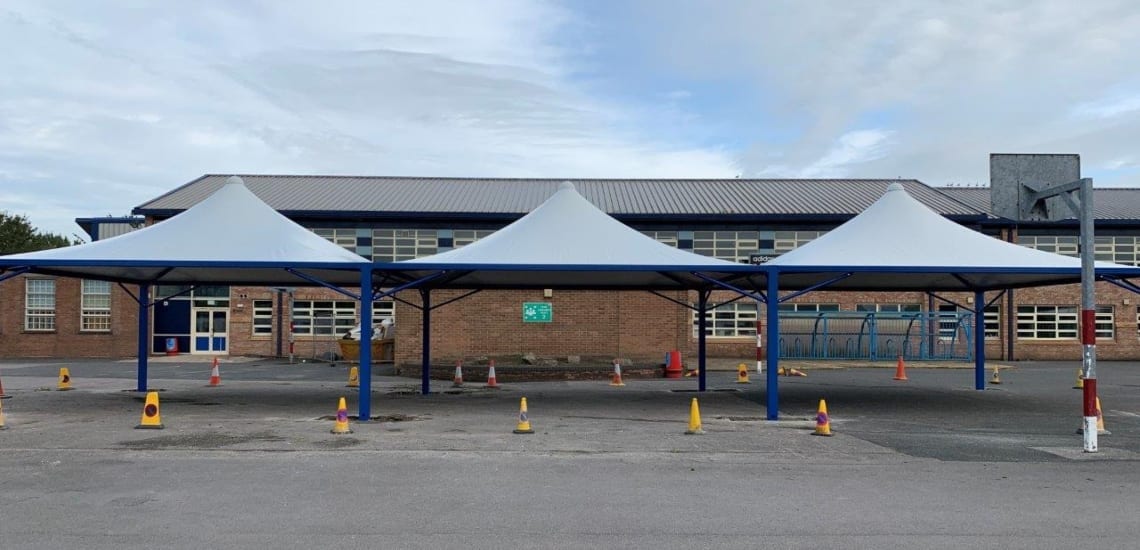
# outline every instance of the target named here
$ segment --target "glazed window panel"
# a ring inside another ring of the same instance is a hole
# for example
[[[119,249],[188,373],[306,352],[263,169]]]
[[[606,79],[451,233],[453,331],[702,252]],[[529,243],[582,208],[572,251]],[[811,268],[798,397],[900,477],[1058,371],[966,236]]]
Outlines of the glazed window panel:
[[[884,304],[858,304],[855,311],[885,313],[912,313],[921,312],[921,308],[920,304],[909,304],[888,303]]]
[[[973,313],[968,309],[962,309],[950,304],[942,304],[938,306],[939,337],[946,338],[953,337],[958,327],[957,318],[958,313]],[[997,305],[985,306],[983,312],[984,336],[985,340],[1000,340],[1000,324],[1001,306]]]
[[[678,238],[677,231],[642,231],[641,233],[662,243],[674,247],[678,247]]]
[[[55,293],[55,280],[49,279],[26,279],[25,312],[25,331],[55,331],[56,298]]]
[[[356,325],[356,301],[319,301],[295,300],[293,306],[293,314],[294,334],[301,336],[328,336],[342,334]]]
[[[1079,237],[1074,235],[1018,235],[1018,244],[1023,246],[1057,254],[1074,257],[1079,256]]]
[[[723,305],[709,310],[705,314],[706,322],[705,333],[707,338],[728,338],[755,337],[756,333],[757,310],[755,302],[747,303],[742,302]],[[693,311],[691,317],[693,326],[692,333],[693,338],[697,338],[699,334],[699,328],[697,311]]]
[[[1099,261],[1108,261],[1126,265],[1138,265],[1140,238],[1133,236],[1095,236],[1094,249],[1095,259]]]
[[[697,254],[740,263],[748,263],[750,255],[759,252],[759,232],[755,231],[694,231],[692,251]]]
[[[1017,313],[1017,335],[1019,339],[1054,340],[1076,339],[1078,334],[1078,315],[1077,308],[1073,306],[1018,306]]]
[[[1114,331],[1114,307],[1101,305],[1095,307],[1095,318],[1094,322],[1095,330],[1095,337],[1098,339],[1113,339],[1115,334]]]
[[[80,330],[84,332],[109,332],[111,328],[111,287],[109,281],[83,280],[81,284],[81,315]]]
[[[375,229],[373,233],[372,257],[374,261],[385,262],[402,261],[436,254],[438,250],[438,231],[434,229]],[[458,234],[454,239],[459,240]],[[456,247],[461,245],[453,243]]]
[[[457,248],[471,244],[494,233],[494,230],[454,230],[453,235],[453,247]]]
[[[252,305],[253,310],[252,325],[252,332],[254,336],[264,336],[271,335],[273,331],[274,313],[272,300],[253,300]]]

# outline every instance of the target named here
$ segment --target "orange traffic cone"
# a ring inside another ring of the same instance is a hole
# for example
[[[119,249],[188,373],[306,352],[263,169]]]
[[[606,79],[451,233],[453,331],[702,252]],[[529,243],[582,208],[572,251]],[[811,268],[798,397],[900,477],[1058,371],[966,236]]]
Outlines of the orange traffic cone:
[[[1105,427],[1099,396],[1095,399],[1096,415],[1096,429],[1098,435],[1112,435]],[[1076,433],[1081,434],[1085,433],[1083,425],[1077,429]]]
[[[816,417],[816,427],[812,434],[812,435],[823,436],[831,436],[832,434],[830,428],[830,418],[828,413],[826,404],[824,399],[820,399],[819,405]]]
[[[453,381],[453,387],[460,387],[463,385],[462,362],[463,361],[459,360],[456,366]]]
[[[489,364],[489,368],[487,380],[485,387],[490,388],[498,388],[500,387],[497,382],[495,371],[494,360],[491,360]]]
[[[346,402],[344,397],[340,397],[338,405],[338,409],[336,414],[334,426],[330,432],[334,434],[349,434],[353,433],[349,426],[347,412]]]
[[[618,359],[614,359],[613,362],[614,371],[611,377],[611,381],[610,386],[625,386],[622,377],[620,361]]]
[[[214,357],[212,365],[211,374],[207,387],[216,387],[221,385],[221,382],[219,370],[219,362],[217,357]]]
[[[905,372],[905,363],[901,355],[897,358],[896,373],[893,380],[900,381],[907,381],[908,379]]]
[[[749,375],[747,367],[744,363],[739,363],[737,370],[737,384],[750,384]]]
[[[71,386],[71,379],[69,369],[65,367],[60,369],[58,382],[57,385],[57,391],[67,391],[73,389]]]
[[[348,379],[346,387],[353,388],[359,388],[359,372],[358,367],[354,366],[349,369]]]
[[[0,404],[0,430],[4,430],[8,429],[6,425],[5,417],[3,412],[2,403],[1,401]]]
[[[7,399],[13,397],[10,395],[5,394],[3,386],[2,379],[0,379],[0,399]]]
[[[529,421],[526,397],[522,397],[521,400],[517,426],[513,433],[518,434],[533,434],[534,432]]]
[[[138,429],[164,429],[161,419],[158,392],[152,391],[146,394],[144,408],[140,422],[135,428]]]

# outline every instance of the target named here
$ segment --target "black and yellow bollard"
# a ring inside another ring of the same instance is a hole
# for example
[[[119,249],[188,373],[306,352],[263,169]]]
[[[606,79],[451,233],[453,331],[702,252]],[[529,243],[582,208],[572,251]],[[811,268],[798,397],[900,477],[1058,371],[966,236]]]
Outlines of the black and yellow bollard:
[[[136,429],[163,429],[164,426],[161,420],[158,392],[152,391],[146,394],[145,402],[140,424],[136,426]]]

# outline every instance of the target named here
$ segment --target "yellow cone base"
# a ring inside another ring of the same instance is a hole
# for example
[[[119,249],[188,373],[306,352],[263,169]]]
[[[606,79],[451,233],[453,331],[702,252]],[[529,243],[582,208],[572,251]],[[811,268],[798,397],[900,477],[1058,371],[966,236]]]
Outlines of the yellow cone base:
[[[164,429],[164,425],[160,423],[158,424],[140,424],[135,427],[135,429]]]
[[[521,425],[514,430],[513,431],[514,434],[533,434],[534,430],[528,424],[525,426]]]

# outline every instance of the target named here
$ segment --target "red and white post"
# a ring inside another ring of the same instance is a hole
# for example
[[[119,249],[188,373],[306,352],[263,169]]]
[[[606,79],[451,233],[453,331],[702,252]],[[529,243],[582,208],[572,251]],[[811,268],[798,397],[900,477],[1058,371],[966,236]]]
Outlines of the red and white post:
[[[763,360],[764,356],[763,347],[762,324],[758,316],[756,323],[756,371],[758,375],[763,374]]]
[[[1083,382],[1083,451],[1089,453],[1097,453],[1097,419],[1096,366],[1095,297],[1093,191],[1091,179],[1082,179],[1079,186],[1080,214],[1081,283],[1082,298],[1081,327]]]

